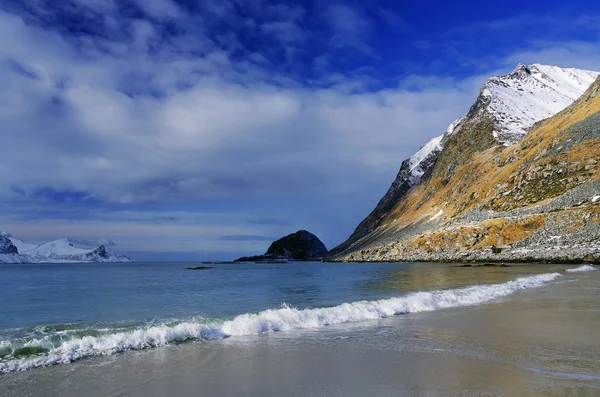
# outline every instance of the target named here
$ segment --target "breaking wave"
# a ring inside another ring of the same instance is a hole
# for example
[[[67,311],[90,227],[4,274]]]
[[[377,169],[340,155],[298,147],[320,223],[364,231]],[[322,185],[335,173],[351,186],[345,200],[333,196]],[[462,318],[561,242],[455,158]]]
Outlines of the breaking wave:
[[[594,266],[590,265],[582,265],[582,266],[575,268],[566,269],[565,271],[569,273],[587,272],[590,271],[596,270],[596,268]]]
[[[77,330],[69,329],[52,331],[47,336],[25,340],[0,341],[0,373],[4,373],[38,367],[72,362],[86,357],[108,355],[126,351],[143,349],[198,340],[207,341],[245,335],[258,335],[263,333],[322,327],[332,325],[380,319],[402,314],[433,311],[448,308],[477,305],[510,295],[518,291],[540,287],[559,277],[559,272],[524,277],[501,284],[479,285],[447,290],[427,291],[413,293],[399,297],[374,301],[362,301],[342,304],[338,306],[300,310],[286,305],[280,308],[267,310],[253,314],[243,314],[229,320],[216,320],[196,319],[128,329],[120,328],[115,329]]]

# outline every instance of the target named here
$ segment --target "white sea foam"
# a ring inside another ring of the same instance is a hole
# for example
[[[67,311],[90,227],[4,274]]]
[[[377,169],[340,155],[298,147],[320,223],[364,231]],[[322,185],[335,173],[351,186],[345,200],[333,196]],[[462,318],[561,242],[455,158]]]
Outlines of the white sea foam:
[[[42,355],[0,361],[0,373],[4,373],[37,367],[71,362],[85,357],[114,354],[119,352],[156,347],[193,340],[211,340],[244,335],[258,335],[262,333],[321,327],[331,325],[386,318],[400,314],[424,312],[456,307],[477,305],[510,295],[520,290],[540,287],[560,276],[558,272],[524,277],[501,284],[479,285],[455,289],[413,293],[400,297],[375,301],[361,301],[332,307],[300,310],[289,306],[264,311],[254,314],[243,314],[232,319],[211,324],[197,322],[184,322],[174,325],[161,325],[142,328],[127,332],[120,331],[102,336],[87,336],[64,340],[58,346],[54,346],[48,338],[29,341],[26,346],[37,346],[45,348],[48,352]]]
[[[587,272],[590,271],[596,270],[596,268],[594,266],[590,265],[582,265],[582,266],[575,268],[566,269],[565,271],[569,273]]]

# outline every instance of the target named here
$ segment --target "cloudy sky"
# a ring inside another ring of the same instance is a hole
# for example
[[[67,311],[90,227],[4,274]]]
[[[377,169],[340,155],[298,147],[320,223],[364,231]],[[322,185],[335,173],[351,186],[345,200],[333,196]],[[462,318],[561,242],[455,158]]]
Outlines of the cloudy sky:
[[[382,1],[156,0],[3,0],[0,9],[0,228],[33,243],[69,236],[84,245],[106,243],[138,260],[228,259],[264,251],[271,240],[302,228],[314,232],[331,248],[342,242],[371,210],[390,185],[402,161],[469,109],[486,77],[509,72],[518,63],[544,63],[600,70],[600,4],[588,1],[474,2],[414,2]]]

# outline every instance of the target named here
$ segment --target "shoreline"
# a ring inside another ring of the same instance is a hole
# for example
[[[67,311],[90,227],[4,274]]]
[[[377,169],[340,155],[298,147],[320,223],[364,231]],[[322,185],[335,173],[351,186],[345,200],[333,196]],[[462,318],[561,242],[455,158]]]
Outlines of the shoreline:
[[[552,249],[545,248],[531,248],[503,249],[496,253],[492,253],[492,248],[485,251],[458,251],[449,253],[429,252],[417,250],[407,254],[400,254],[396,251],[385,246],[381,246],[354,252],[337,257],[325,258],[323,262],[412,262],[421,263],[425,262],[440,263],[526,263],[549,264],[575,264],[582,263],[600,265],[600,246],[586,248],[556,247]]]
[[[471,259],[467,260],[449,259],[439,259],[435,260],[431,259],[412,259],[408,260],[404,258],[400,258],[398,259],[363,259],[359,260],[335,259],[322,260],[323,263],[435,263],[446,264],[450,263],[465,264],[483,264],[487,263],[502,264],[520,264],[525,265],[529,264],[536,265],[558,265],[562,264],[567,265],[576,265],[581,264],[600,265],[600,259],[591,261],[582,259],[541,259],[537,258],[509,259],[499,259],[495,258],[485,259]]]
[[[213,341],[175,344],[161,348],[127,352],[111,356],[94,357],[69,364],[46,367],[0,375],[0,396],[50,396],[59,395],[118,396],[209,395],[238,396],[286,395],[291,396],[319,395],[340,396],[438,395],[465,396],[508,394],[512,395],[555,396],[575,394],[590,395],[600,391],[599,332],[595,326],[600,319],[596,304],[600,296],[600,271],[566,276],[576,282],[558,282],[542,288],[523,291],[485,304],[403,315],[353,324],[340,324],[317,329],[296,330]]]
[[[16,333],[6,345],[5,354],[8,358],[0,361],[0,373],[10,372],[55,364],[65,364],[95,356],[119,353],[151,347],[157,348],[185,342],[208,341],[302,329],[321,329],[342,324],[359,324],[364,321],[386,318],[411,313],[423,313],[451,308],[483,304],[517,293],[521,290],[541,288],[560,277],[564,268],[529,265],[530,270],[498,265],[510,269],[499,273],[494,268],[487,272],[464,272],[451,265],[424,267],[419,271],[412,267],[421,267],[415,263],[407,265],[397,264],[396,270],[379,280],[377,289],[391,289],[388,293],[378,293],[361,299],[355,295],[327,303],[296,306],[283,299],[275,306],[261,306],[257,311],[247,310],[236,313],[234,317],[229,318],[218,315],[210,319],[200,320],[190,317],[150,324],[143,322],[126,329],[115,327],[108,329],[104,326],[98,335],[93,328],[70,327],[48,328],[55,338],[59,337],[61,342],[48,345],[47,340],[52,335],[44,334],[25,343]],[[426,280],[429,276],[447,281],[432,283]],[[391,288],[395,280],[404,284],[398,289]],[[488,264],[481,267],[496,267]]]

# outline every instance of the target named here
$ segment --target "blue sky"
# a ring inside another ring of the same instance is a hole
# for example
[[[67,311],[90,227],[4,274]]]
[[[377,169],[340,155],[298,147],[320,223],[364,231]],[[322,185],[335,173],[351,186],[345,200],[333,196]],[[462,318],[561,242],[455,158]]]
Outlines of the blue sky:
[[[590,1],[472,2],[376,2],[342,1],[281,2],[254,0],[63,0],[6,0],[0,6],[0,177],[0,228],[33,243],[69,236],[86,245],[109,242],[115,249],[140,260],[228,259],[264,251],[271,240],[302,228],[314,232],[331,248],[343,241],[375,205],[391,183],[401,163],[429,139],[442,133],[450,122],[467,111],[487,77],[509,72],[518,63],[541,63],[600,70],[600,5]]]

